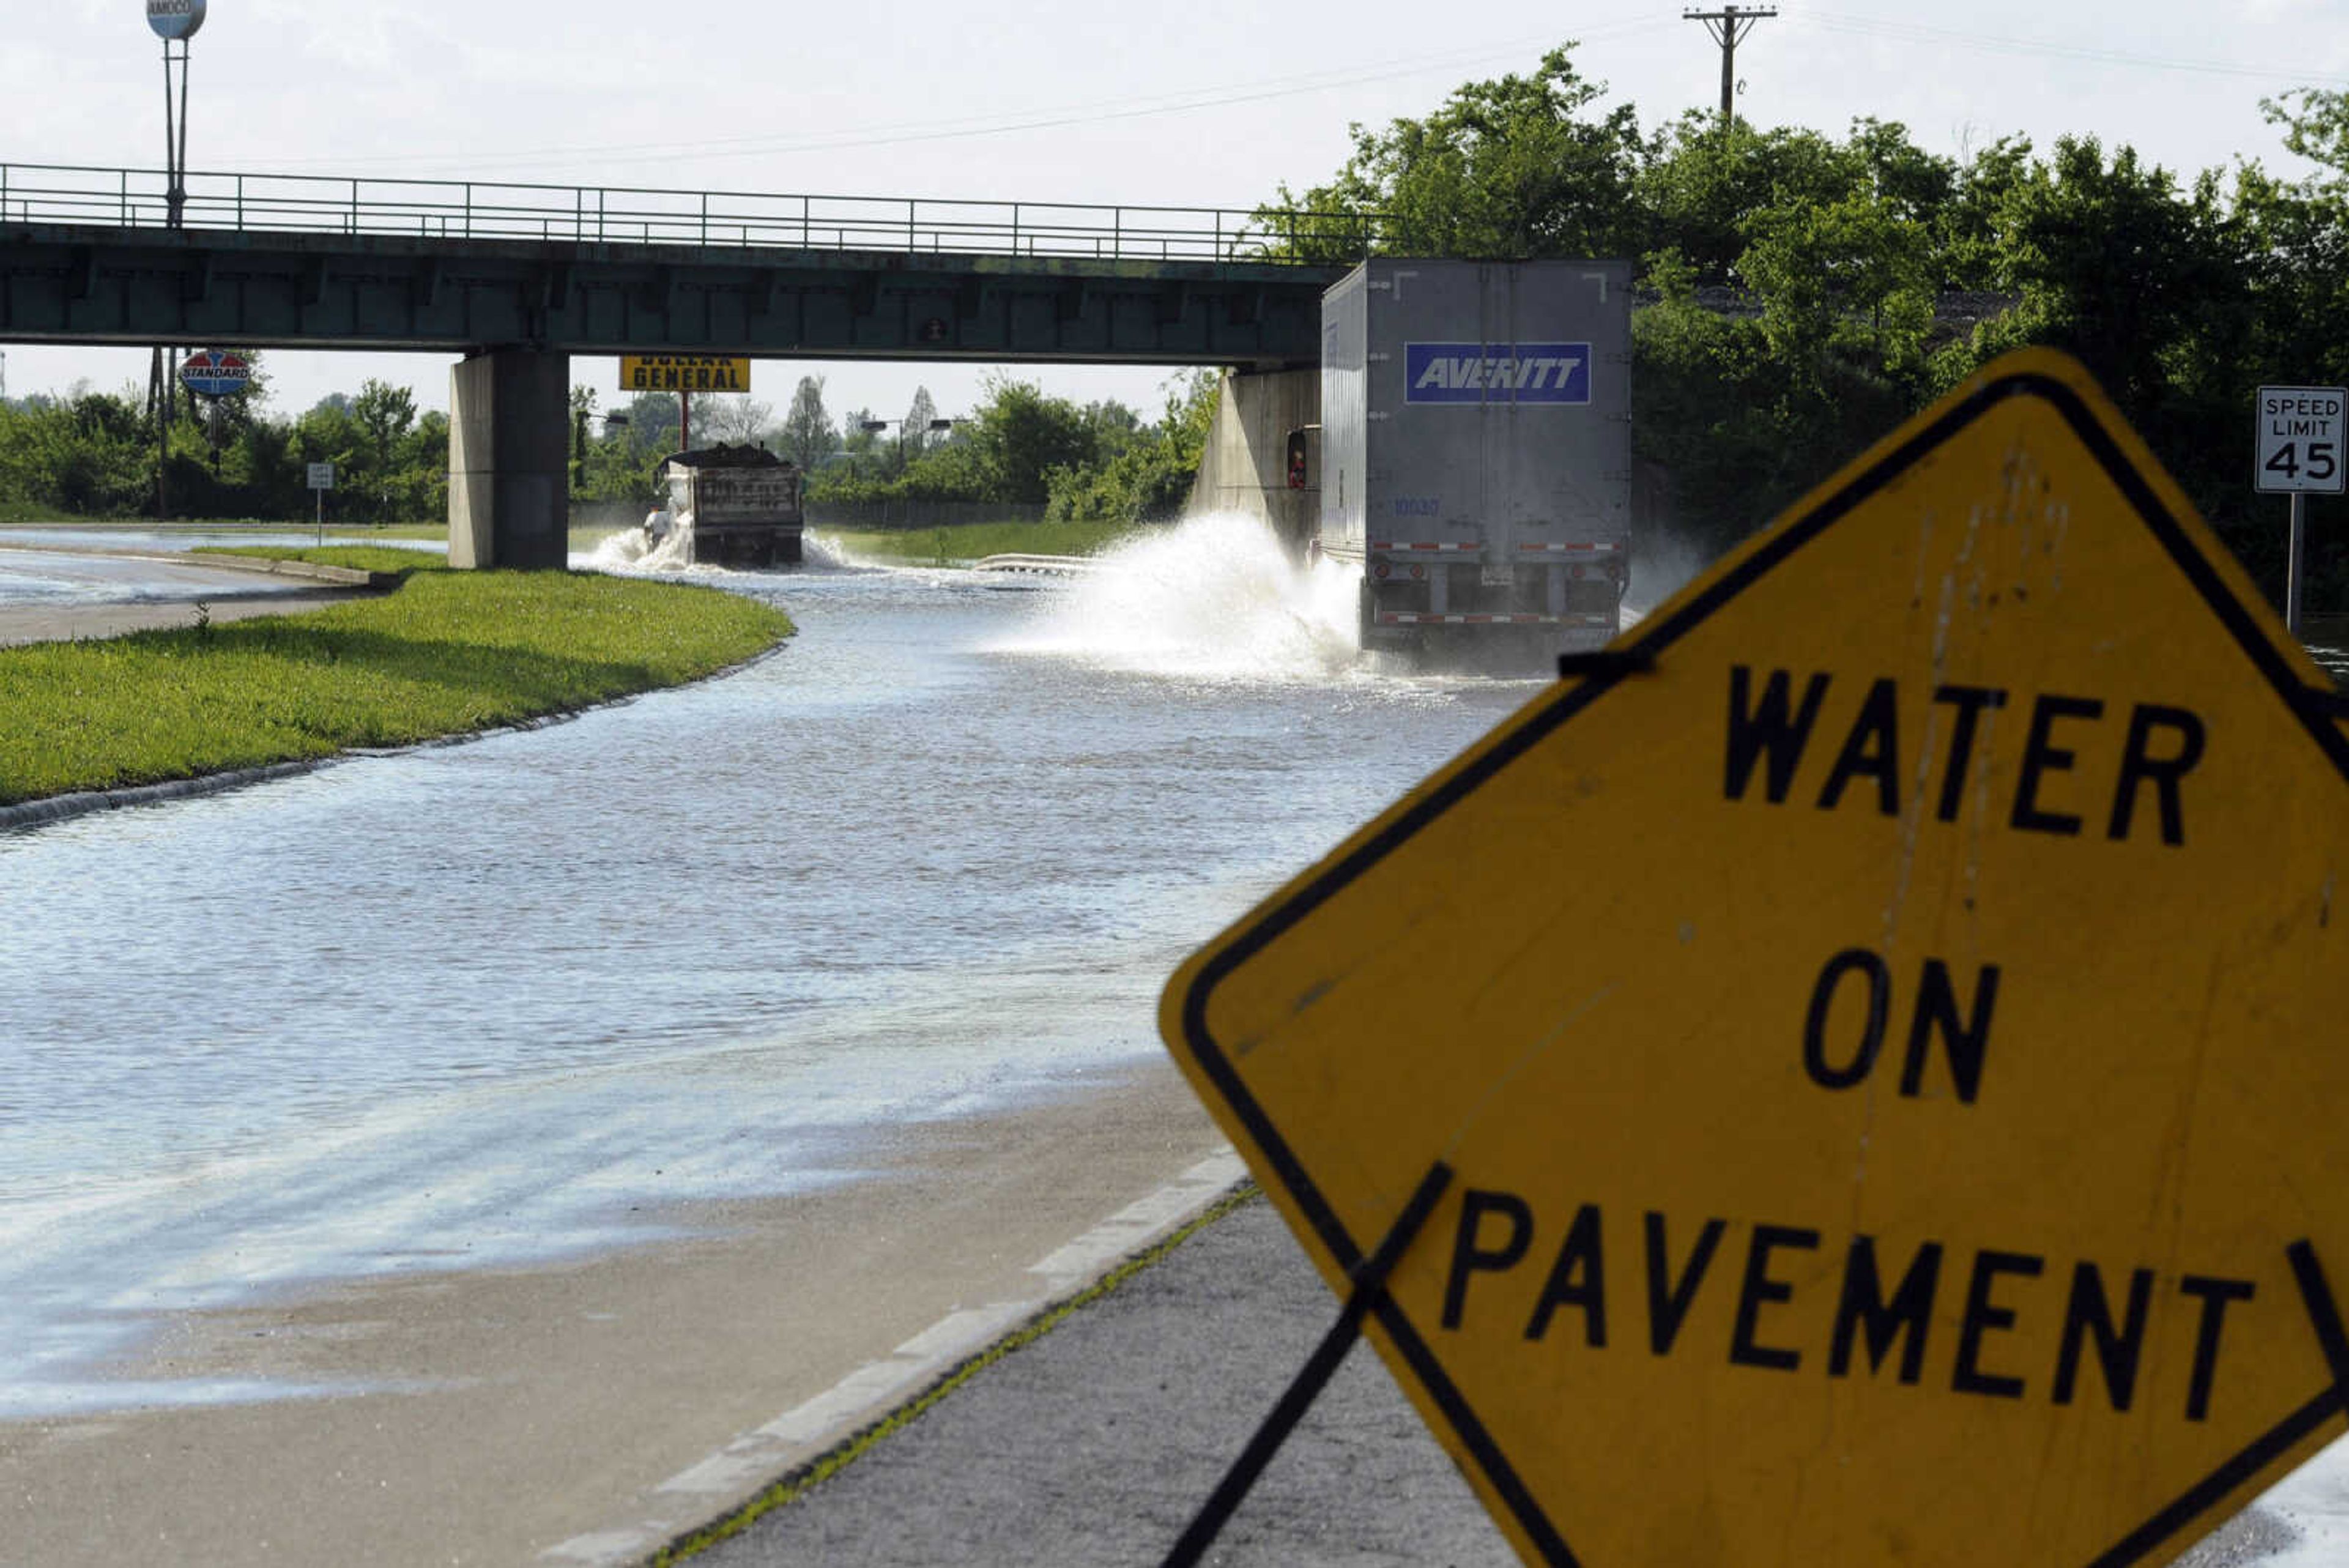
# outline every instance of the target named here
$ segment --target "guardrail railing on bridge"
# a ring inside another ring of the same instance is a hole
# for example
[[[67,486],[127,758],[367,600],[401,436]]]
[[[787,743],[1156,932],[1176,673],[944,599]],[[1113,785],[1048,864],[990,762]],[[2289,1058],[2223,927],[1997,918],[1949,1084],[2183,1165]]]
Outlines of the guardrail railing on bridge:
[[[1328,263],[1366,254],[1379,230],[1376,216],[1356,213],[1259,213],[1232,209],[681,191],[647,188],[196,172],[186,175],[181,226],[191,229],[666,244],[708,248],[774,247],[1110,259]],[[167,178],[161,171],[78,166],[0,163],[0,221],[148,228],[169,227]]]

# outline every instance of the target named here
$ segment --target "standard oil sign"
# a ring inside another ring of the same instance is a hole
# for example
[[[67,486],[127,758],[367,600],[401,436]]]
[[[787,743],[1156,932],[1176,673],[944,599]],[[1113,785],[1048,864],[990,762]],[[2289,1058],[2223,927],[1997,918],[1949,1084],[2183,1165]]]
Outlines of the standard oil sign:
[[[1192,959],[1168,986],[1161,1026],[1177,1059],[1338,1289],[1440,1161],[1454,1178],[1389,1280],[1368,1333],[1526,1560],[1660,1568],[2160,1564],[2349,1425],[2349,730],[2324,680],[2076,363],[2033,351],[1993,363],[1645,619],[1611,659],[1556,686]]]

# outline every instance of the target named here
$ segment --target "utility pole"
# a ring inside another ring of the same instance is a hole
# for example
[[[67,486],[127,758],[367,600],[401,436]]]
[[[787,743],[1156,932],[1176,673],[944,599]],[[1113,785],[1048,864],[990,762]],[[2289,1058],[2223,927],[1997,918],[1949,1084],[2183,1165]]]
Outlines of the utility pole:
[[[1717,12],[1684,10],[1682,19],[1701,21],[1720,47],[1722,57],[1721,117],[1724,133],[1733,122],[1735,85],[1734,57],[1737,45],[1759,20],[1775,17],[1778,14],[1775,6],[1743,8],[1729,3]]]

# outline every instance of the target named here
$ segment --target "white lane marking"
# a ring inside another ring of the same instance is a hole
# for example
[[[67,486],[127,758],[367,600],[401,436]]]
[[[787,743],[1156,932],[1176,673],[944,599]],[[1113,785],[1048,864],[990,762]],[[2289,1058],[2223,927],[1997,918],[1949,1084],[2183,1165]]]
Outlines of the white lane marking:
[[[916,1378],[944,1368],[936,1358],[923,1357],[870,1363],[854,1372],[832,1388],[757,1428],[756,1435],[792,1444],[807,1444],[846,1424],[862,1413],[887,1404]],[[675,1481],[664,1484],[663,1490],[675,1487]]]
[[[741,1501],[796,1463],[881,1418],[917,1387],[925,1386],[1015,1328],[1092,1284],[1120,1262],[1173,1231],[1247,1176],[1245,1164],[1228,1146],[1029,1267],[1044,1287],[1038,1296],[957,1310],[899,1345],[890,1358],[863,1365],[833,1386],[659,1483],[653,1491],[689,1504],[694,1519],[643,1521],[639,1527],[583,1534],[543,1552],[542,1559],[594,1565],[626,1563]]]
[[[896,1347],[895,1355],[953,1361],[983,1349],[1030,1316],[1034,1309],[1028,1302],[998,1303],[990,1306],[957,1311]]]
[[[1200,1162],[1166,1186],[1131,1205],[1030,1267],[1029,1272],[1044,1277],[1052,1294],[1058,1297],[1090,1283],[1120,1260],[1146,1246],[1246,1176],[1246,1166],[1235,1151],[1226,1149]]]
[[[543,1559],[589,1564],[604,1564],[635,1561],[673,1537],[675,1531],[661,1521],[648,1521],[639,1529],[606,1531],[574,1538],[542,1552]]]

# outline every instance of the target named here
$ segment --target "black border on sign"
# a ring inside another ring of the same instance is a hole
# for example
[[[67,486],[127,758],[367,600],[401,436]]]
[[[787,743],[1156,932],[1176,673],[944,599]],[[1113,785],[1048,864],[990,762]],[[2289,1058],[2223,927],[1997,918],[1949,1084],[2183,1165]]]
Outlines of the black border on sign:
[[[2313,741],[2349,784],[2349,741],[2333,722],[2330,698],[2302,680],[2086,401],[2069,384],[2043,371],[2027,369],[1990,380],[1807,513],[1790,519],[1730,571],[1638,638],[1629,649],[1652,659],[1797,551],[1992,409],[2013,397],[2037,396],[2064,418]],[[1247,1129],[1286,1189],[1343,1270],[1354,1271],[1363,1253],[1245,1085],[1206,1025],[1207,1003],[1216,986],[1288,929],[1627,678],[1619,667],[1560,690],[1543,708],[1213,956],[1183,998],[1182,1026],[1188,1049]],[[1547,1563],[1577,1568],[1579,1562],[1399,1306],[1382,1293],[1376,1317]],[[2328,1386],[2085,1567],[2129,1568],[2333,1415],[2349,1413],[2349,1390]]]

